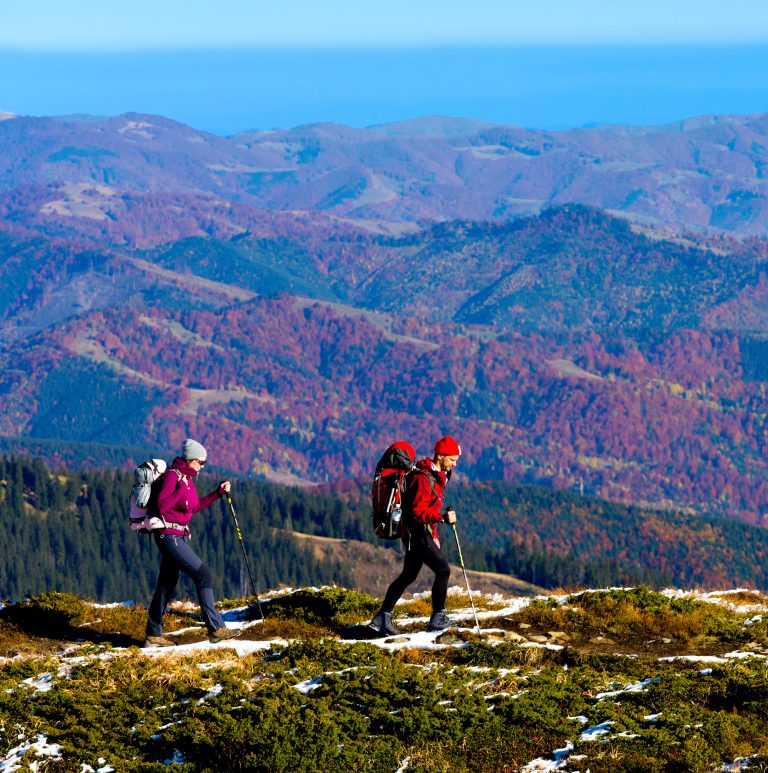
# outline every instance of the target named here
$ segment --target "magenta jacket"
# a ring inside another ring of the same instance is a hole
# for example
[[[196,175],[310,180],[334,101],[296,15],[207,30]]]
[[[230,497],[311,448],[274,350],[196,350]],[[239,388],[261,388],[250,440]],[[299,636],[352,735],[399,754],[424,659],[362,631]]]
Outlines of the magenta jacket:
[[[164,473],[158,497],[158,513],[170,527],[161,530],[162,534],[182,536],[188,533],[188,526],[193,514],[206,508],[225,493],[219,488],[199,499],[195,486],[194,479],[198,473],[188,465],[186,461],[178,457],[173,462],[170,468]]]

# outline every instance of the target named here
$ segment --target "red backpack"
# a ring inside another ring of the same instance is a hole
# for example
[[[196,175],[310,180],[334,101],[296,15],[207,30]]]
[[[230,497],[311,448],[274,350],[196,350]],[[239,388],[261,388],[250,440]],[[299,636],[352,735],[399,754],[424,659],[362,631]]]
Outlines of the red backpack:
[[[394,540],[399,538],[401,533],[402,501],[406,475],[415,468],[416,453],[412,446],[404,441],[398,441],[387,448],[376,466],[372,487],[372,525],[377,536],[384,540]]]

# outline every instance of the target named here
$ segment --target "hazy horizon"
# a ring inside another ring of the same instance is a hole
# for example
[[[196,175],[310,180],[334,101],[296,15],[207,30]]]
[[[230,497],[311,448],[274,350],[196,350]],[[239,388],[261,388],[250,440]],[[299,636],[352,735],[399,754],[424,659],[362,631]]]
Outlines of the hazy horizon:
[[[256,0],[162,0],[112,0],[1,0],[0,5],[0,111],[30,115],[155,113],[223,136],[249,129],[288,128],[306,123],[331,122],[360,127],[438,114],[553,131],[596,124],[664,124],[703,114],[749,114],[768,110],[768,7],[763,0],[648,0],[641,4],[599,0],[553,0],[539,7],[524,0],[395,0],[361,3],[351,0],[284,0],[279,4]]]
[[[288,128],[308,123],[331,122],[362,127],[436,114],[540,129],[558,130],[598,124],[660,125],[704,114],[750,114],[768,111],[768,44],[708,45],[453,47],[377,49],[220,50],[65,53],[0,51],[0,72],[13,74],[0,80],[0,111],[24,115],[111,115],[134,112],[162,115],[211,133],[227,135],[250,129]]]

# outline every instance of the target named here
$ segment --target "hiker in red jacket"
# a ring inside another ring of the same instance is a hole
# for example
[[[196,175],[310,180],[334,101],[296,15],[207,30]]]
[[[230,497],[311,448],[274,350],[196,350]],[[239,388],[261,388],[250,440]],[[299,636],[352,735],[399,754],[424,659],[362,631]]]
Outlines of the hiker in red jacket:
[[[402,572],[389,586],[380,610],[374,617],[370,625],[374,630],[392,635],[399,632],[392,623],[394,606],[410,584],[415,581],[423,565],[427,565],[435,574],[432,590],[432,614],[427,628],[433,631],[445,629],[450,625],[445,609],[450,568],[441,551],[437,528],[438,522],[455,523],[456,517],[454,510],[442,511],[444,488],[461,455],[461,449],[454,437],[446,436],[436,442],[432,459],[426,458],[418,462],[414,471],[410,473],[403,497],[403,520],[406,531],[402,536],[406,549]]]
[[[182,571],[192,578],[195,584],[202,615],[212,643],[238,636],[239,630],[227,629],[215,605],[210,571],[189,545],[189,524],[194,513],[199,512],[230,491],[230,481],[222,481],[215,490],[199,499],[193,480],[206,463],[207,451],[198,441],[188,439],[183,442],[180,456],[175,458],[170,468],[164,473],[157,501],[157,512],[164,522],[166,527],[154,533],[154,540],[161,554],[161,564],[155,591],[149,608],[144,646],[173,646],[175,642],[162,636],[162,618],[167,604],[173,594]]]

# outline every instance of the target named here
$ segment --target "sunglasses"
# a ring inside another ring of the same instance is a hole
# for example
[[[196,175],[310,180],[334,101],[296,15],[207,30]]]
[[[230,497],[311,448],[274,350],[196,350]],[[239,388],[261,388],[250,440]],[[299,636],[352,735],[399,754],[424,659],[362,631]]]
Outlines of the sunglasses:
[[[206,462],[205,460],[199,460],[199,459],[195,461],[197,461],[201,468],[205,466]]]

